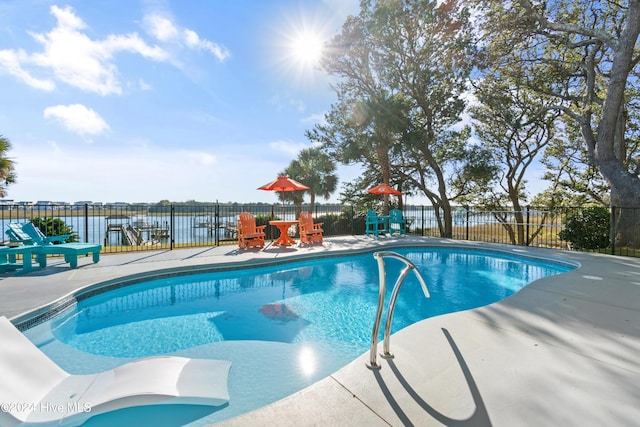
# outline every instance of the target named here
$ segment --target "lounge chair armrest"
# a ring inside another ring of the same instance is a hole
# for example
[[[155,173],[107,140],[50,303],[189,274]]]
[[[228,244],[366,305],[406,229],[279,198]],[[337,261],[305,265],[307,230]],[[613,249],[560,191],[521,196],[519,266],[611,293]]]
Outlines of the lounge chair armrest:
[[[266,225],[259,225],[261,226],[256,226],[256,230],[259,232],[263,232],[266,227]]]

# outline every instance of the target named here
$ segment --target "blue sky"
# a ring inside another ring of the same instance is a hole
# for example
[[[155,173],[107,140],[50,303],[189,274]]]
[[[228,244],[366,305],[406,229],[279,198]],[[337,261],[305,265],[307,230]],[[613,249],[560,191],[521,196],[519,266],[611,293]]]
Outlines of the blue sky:
[[[19,201],[50,200],[54,201],[151,202],[167,199],[172,201],[277,202],[276,195],[255,189],[277,176],[309,143],[303,133],[320,120],[335,100],[328,77],[313,68],[312,46],[296,52],[297,43],[304,39],[326,40],[339,31],[347,15],[358,13],[358,0],[254,1],[193,0],[155,1],[123,0],[97,1],[3,0],[0,4],[0,82],[4,107],[0,111],[0,133],[9,139],[14,147],[8,154],[16,161],[17,183],[9,187],[7,198]],[[351,180],[359,171],[342,167],[337,171],[342,182]]]

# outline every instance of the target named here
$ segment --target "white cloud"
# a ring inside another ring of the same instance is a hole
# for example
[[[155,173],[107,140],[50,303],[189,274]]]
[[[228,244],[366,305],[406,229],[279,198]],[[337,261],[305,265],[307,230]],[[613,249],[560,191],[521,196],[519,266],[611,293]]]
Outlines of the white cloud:
[[[46,79],[39,79],[33,76],[22,67],[20,63],[25,58],[26,54],[22,51],[0,50],[0,72],[4,71],[6,73],[14,76],[31,87],[42,90],[51,91],[55,89],[55,84],[53,81]]]
[[[325,117],[326,116],[322,113],[315,113],[301,119],[300,122],[303,124],[312,126],[316,124],[326,124]]]
[[[138,86],[141,90],[146,91],[151,90],[152,88],[152,86],[143,80],[139,78],[138,82]]]
[[[150,46],[136,34],[118,35],[110,35],[104,40],[93,40],[80,30],[86,29],[86,24],[76,15],[71,7],[60,8],[54,5],[50,10],[57,20],[57,25],[50,32],[42,34],[32,33],[32,37],[43,46],[44,50],[29,57],[25,62],[29,62],[51,71],[55,77],[59,80],[88,92],[93,92],[103,95],[122,92],[117,68],[113,60],[114,55],[121,51],[133,52],[155,61],[163,61],[168,59],[168,54],[161,48],[157,46]]]
[[[145,16],[144,23],[148,32],[159,40],[165,42],[176,40],[179,36],[179,31],[170,20],[155,14]]]
[[[194,49],[207,51],[211,53],[218,58],[221,62],[230,56],[229,51],[225,48],[215,43],[208,40],[200,39],[198,35],[194,31],[190,30],[184,30],[185,40],[188,46]]]
[[[70,7],[61,8],[53,4],[50,9],[51,14],[55,16],[58,22],[58,28],[66,30],[82,29],[86,28],[86,24],[82,20],[73,13],[73,9]]]
[[[359,0],[323,0],[323,3],[337,15],[344,19],[348,15],[356,15],[360,9],[360,5]]]
[[[306,110],[306,106],[304,102],[302,100],[298,99],[291,98],[289,101],[290,105],[291,105],[300,112],[304,112]]]
[[[101,39],[91,38],[88,34],[88,26],[75,12],[70,6],[61,7],[52,5],[49,12],[56,18],[56,26],[46,33],[29,32],[34,40],[42,46],[42,51],[30,53],[19,50],[0,50],[0,71],[13,76],[32,87],[43,90],[51,91],[55,89],[56,80],[78,88],[84,91],[102,95],[121,94],[123,89],[115,56],[121,52],[129,52],[157,62],[170,62],[175,66],[182,68],[180,61],[172,57],[164,47],[172,48],[174,53],[186,49],[209,52],[222,62],[230,55],[228,50],[219,44],[202,38],[193,30],[176,26],[172,21],[157,14],[146,15],[143,20],[143,28],[161,44],[150,45],[138,33],[118,34],[111,34]],[[46,73],[47,78],[36,77],[36,73]]]
[[[173,43],[194,50],[202,50],[207,51],[214,55],[219,61],[223,62],[230,54],[228,50],[222,46],[214,42],[202,38],[193,30],[187,28],[181,29],[168,19],[157,14],[146,15],[143,21],[146,29],[148,33],[160,41],[167,43]]]
[[[183,31],[184,37],[184,39],[187,45],[188,46],[192,48],[196,48],[200,45],[201,45],[203,41],[201,41],[197,33],[196,32],[191,30],[186,29]]]
[[[56,26],[47,33],[30,33],[34,40],[43,46],[42,51],[29,54],[21,50],[0,50],[0,68],[32,87],[49,91],[55,89],[54,79],[88,92],[97,93],[101,95],[120,94],[122,90],[114,57],[118,52],[131,52],[155,61],[168,61],[170,55],[159,46],[150,46],[136,33],[121,35],[109,35],[103,40],[92,39],[84,31],[88,27],[81,18],[77,16],[71,7],[60,7],[52,5],[49,12],[56,18]],[[38,72],[47,73],[49,78],[38,78],[33,75]]]
[[[304,102],[300,99],[293,97],[288,94],[275,94],[269,99],[269,103],[274,106],[277,111],[283,111],[288,105],[292,107],[299,112],[303,112],[306,110],[306,106]]]
[[[200,152],[186,151],[185,153],[187,158],[191,159],[194,162],[199,165],[205,166],[209,166],[213,165],[217,163],[217,159],[214,155],[204,152]]]
[[[219,197],[223,200],[238,201],[238,185],[228,185],[229,176],[237,172],[237,163],[228,160],[216,162],[215,156],[205,151],[156,146],[149,142],[131,140],[124,142],[128,148],[127,155],[123,156],[121,151],[108,147],[81,145],[66,149],[60,149],[51,144],[35,141],[29,144],[17,143],[13,154],[21,161],[17,164],[18,182],[10,187],[10,195],[17,200],[56,200],[73,202],[77,200],[147,202],[156,202],[162,200],[183,201],[193,199],[201,201],[212,201]],[[256,191],[258,185],[271,179],[269,175],[248,178],[239,185],[245,186],[252,197],[242,201],[260,200],[271,201],[274,196],[270,193]],[[267,167],[250,158],[247,174],[262,173]],[[118,173],[113,173],[113,164],[119,165]],[[69,166],[61,169],[60,164]],[[212,168],[211,160],[216,164]]]
[[[71,105],[60,105],[49,107],[44,110],[44,118],[52,118],[56,120],[69,130],[80,135],[97,135],[109,129],[108,125],[99,114],[83,105],[79,104]]]
[[[279,94],[274,94],[269,101],[270,104],[273,105],[276,111],[282,111],[285,107],[283,103],[282,98]]]
[[[58,154],[62,152],[62,150],[56,141],[51,140],[47,140],[49,141],[46,141],[47,146],[51,148],[53,152]]]
[[[104,57],[110,59],[114,53],[121,51],[126,51],[138,54],[146,58],[161,62],[167,60],[169,57],[168,53],[158,46],[150,46],[135,33],[122,36],[120,35],[109,35],[105,41],[97,44],[97,47],[103,47]]]
[[[294,157],[298,155],[298,154],[302,149],[306,148],[305,144],[299,143],[295,143],[288,141],[279,140],[269,143],[269,147],[277,151],[285,153]]]

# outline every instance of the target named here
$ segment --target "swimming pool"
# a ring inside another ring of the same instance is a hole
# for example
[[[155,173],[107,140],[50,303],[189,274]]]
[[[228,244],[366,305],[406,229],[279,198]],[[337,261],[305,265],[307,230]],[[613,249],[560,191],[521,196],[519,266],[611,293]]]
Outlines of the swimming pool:
[[[276,266],[165,278],[129,286],[80,301],[74,308],[24,333],[64,369],[74,373],[88,373],[122,364],[131,358],[165,353],[230,360],[232,364],[229,380],[230,404],[216,412],[202,407],[135,408],[95,417],[84,425],[140,424],[140,419],[158,425],[179,425],[202,426],[243,413],[282,398],[327,376],[368,350],[377,301],[378,284],[377,265],[370,254],[282,263]],[[538,278],[572,270],[568,265],[517,257],[501,253],[458,249],[426,248],[406,248],[394,250],[415,263],[427,281],[432,297],[425,300],[415,276],[409,275],[399,296],[392,331],[396,331],[427,317],[486,305],[511,295]],[[390,259],[386,262],[389,281],[394,280],[403,265]]]

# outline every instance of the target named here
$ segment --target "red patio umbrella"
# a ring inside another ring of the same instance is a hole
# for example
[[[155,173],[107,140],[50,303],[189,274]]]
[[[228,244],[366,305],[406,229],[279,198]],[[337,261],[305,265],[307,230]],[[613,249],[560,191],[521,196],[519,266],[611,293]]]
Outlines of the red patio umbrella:
[[[385,182],[367,190],[368,193],[380,195],[394,195],[398,196],[402,194],[402,192],[393,188],[387,184]]]
[[[386,196],[391,195],[399,196],[403,193],[393,188],[384,182],[366,191],[371,194],[382,195]],[[387,213],[388,205],[383,202],[384,211]]]
[[[257,188],[260,190],[272,191],[281,192],[289,192],[293,191],[306,190],[310,189],[309,187],[284,175],[282,175],[270,182]],[[284,218],[285,207],[284,202],[284,196],[282,199],[282,214]]]

